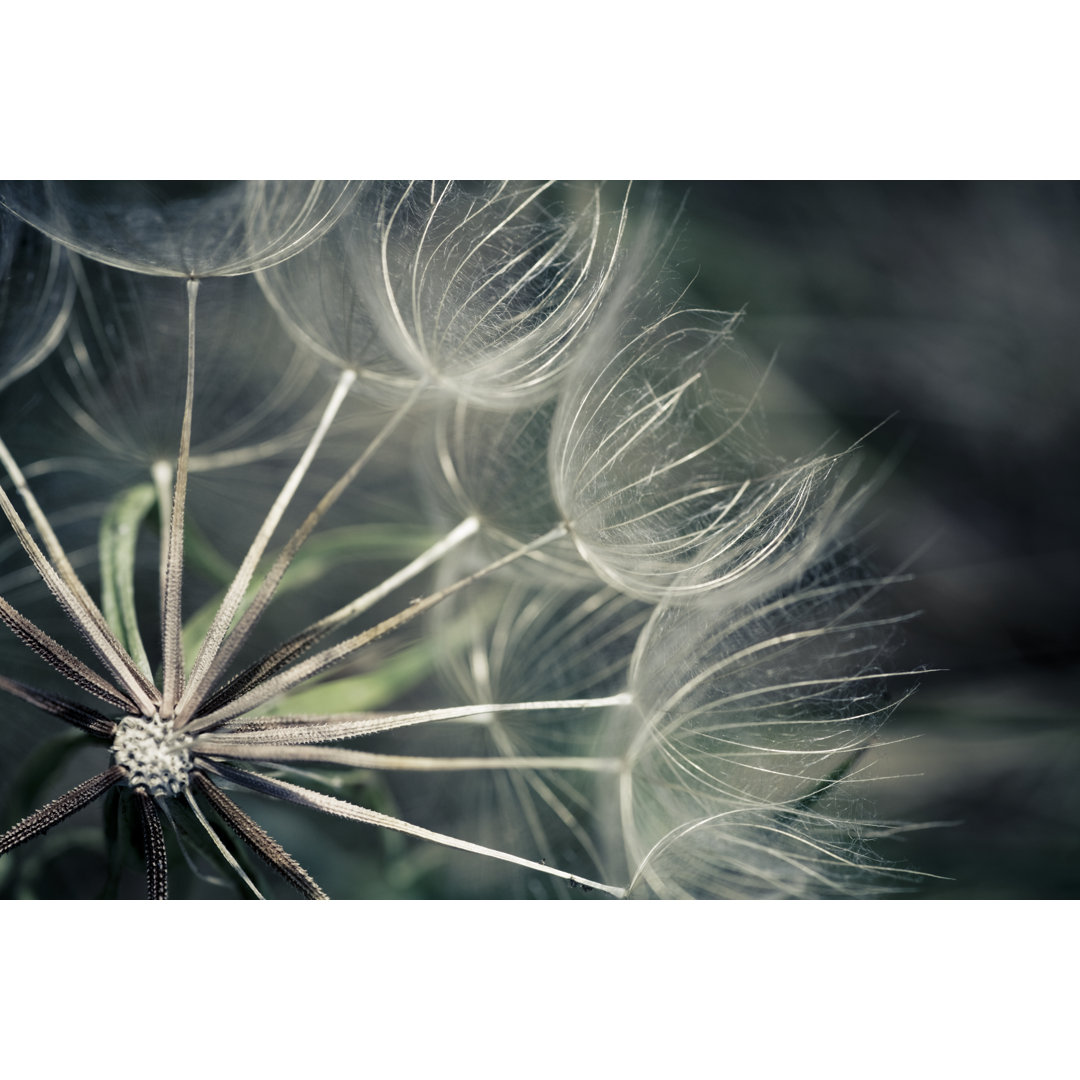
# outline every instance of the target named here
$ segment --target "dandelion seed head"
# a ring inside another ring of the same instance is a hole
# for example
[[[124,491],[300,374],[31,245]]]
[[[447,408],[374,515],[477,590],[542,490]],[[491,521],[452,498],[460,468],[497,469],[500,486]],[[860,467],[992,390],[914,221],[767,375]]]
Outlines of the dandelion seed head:
[[[73,726],[111,756],[106,768],[0,831],[0,857],[54,828],[112,789],[139,821],[148,897],[169,896],[167,827],[197,824],[203,847],[187,867],[200,878],[207,858],[260,898],[265,884],[237,860],[228,832],[292,887],[313,900],[328,894],[229,792],[234,788],[383,831],[418,847],[387,868],[387,881],[436,868],[429,843],[455,853],[444,880],[465,896],[487,888],[524,895],[777,896],[859,895],[867,825],[837,811],[865,777],[860,757],[890,706],[878,695],[892,619],[870,610],[882,585],[839,557],[845,502],[832,457],[788,463],[768,451],[757,423],[757,391],[740,391],[731,315],[656,308],[640,240],[622,251],[627,199],[607,207],[600,184],[508,183],[368,183],[335,225],[321,200],[335,188],[228,183],[128,190],[110,210],[111,187],[0,186],[0,197],[36,202],[44,228],[109,266],[64,253],[44,313],[74,290],[74,315],[56,314],[69,336],[57,359],[18,384],[60,403],[28,424],[26,403],[0,442],[0,509],[50,604],[47,624],[0,596],[0,619],[19,641],[23,664],[43,662],[70,692],[0,673],[1,691]],[[0,287],[15,277],[11,243],[0,244]]]

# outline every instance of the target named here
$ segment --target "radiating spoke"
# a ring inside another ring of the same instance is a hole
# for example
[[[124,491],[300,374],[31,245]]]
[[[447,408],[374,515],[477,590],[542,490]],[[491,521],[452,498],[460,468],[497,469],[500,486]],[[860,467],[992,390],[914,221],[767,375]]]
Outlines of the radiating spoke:
[[[33,495],[21,470],[0,438],[0,459],[19,492],[48,551],[51,562],[40,551],[5,493],[0,490],[0,504],[21,543],[48,587],[57,597],[73,621],[116,675],[136,697],[144,694],[148,700],[155,698],[156,691],[152,683],[130,658],[109,626],[105,618],[83,585],[43,511]]]
[[[198,693],[207,676],[212,661],[243,599],[256,568],[257,564],[317,452],[350,387],[355,380],[355,373],[348,369],[340,377],[321,418],[305,449],[263,522],[229,588],[204,639],[191,671],[181,708]]]
[[[102,619],[100,626],[83,607],[79,599],[60,576],[33,539],[5,492],[0,487],[0,506],[42,579],[59,602],[71,621],[83,635],[116,679],[125,686],[132,699],[145,709],[153,710],[157,692],[145,680]]]
[[[165,839],[159,813],[153,799],[145,790],[140,789],[135,792],[135,798],[142,826],[143,851],[146,867],[148,900],[168,900],[167,861]]]
[[[107,702],[130,712],[136,711],[136,705],[128,698],[13,608],[7,601],[0,597],[0,618],[18,638],[62,676],[81,688]]]
[[[384,754],[321,746],[238,743],[208,738],[199,741],[198,752],[209,755],[257,762],[276,763],[311,762],[374,770],[432,772],[479,771],[564,770],[594,772],[617,772],[621,764],[620,759],[596,757],[520,756],[440,757]]]
[[[358,458],[322,498],[286,544],[242,616],[220,645],[201,681],[201,686],[210,687],[218,680],[235,654],[245,642],[273,597],[282,578],[302,545],[363,468],[408,414],[423,388],[422,383],[384,425]],[[201,696],[192,692],[186,696],[177,717],[178,724],[183,725],[197,712],[201,703]]]
[[[0,856],[5,853],[43,833],[88,805],[125,777],[126,773],[120,766],[114,765],[108,769],[85,781],[19,822],[0,837]]]
[[[188,804],[209,837],[230,866],[247,885],[258,899],[266,899],[222,841],[199,807],[192,794],[190,788],[184,790],[184,795]]]
[[[193,781],[222,817],[256,854],[308,899],[324,900],[330,899],[309,874],[267,833],[208,778],[200,772],[194,772]]]
[[[185,729],[192,733],[214,727],[221,722],[241,715],[292,689],[328,668],[341,662],[366,645],[405,625],[440,602],[484,577],[566,535],[566,526],[558,526],[546,534],[460,580],[412,603],[409,607],[364,632],[316,654],[271,678],[242,695],[229,704],[187,725]]]
[[[305,653],[332,631],[339,628],[370,608],[401,585],[413,579],[478,530],[479,524],[475,517],[470,517],[406,566],[360,597],[313,624],[280,646],[273,652],[231,679],[206,701],[201,710],[208,713],[227,704],[287,666],[290,662]]]
[[[401,832],[445,846],[485,856],[517,865],[568,881],[572,885],[596,889],[620,898],[624,896],[624,889],[574,875],[554,867],[426,829],[372,810],[280,780],[221,764],[210,766],[225,779],[264,794],[345,818]]]
[[[183,677],[183,657],[181,625],[181,603],[183,568],[183,546],[186,493],[189,465],[194,388],[195,348],[195,316],[198,280],[192,278],[188,283],[188,349],[185,403],[168,535],[167,561],[164,573],[163,626],[163,671],[162,714],[170,718],[182,691]]]
[[[540,712],[617,707],[630,704],[633,699],[629,693],[620,693],[609,697],[508,703],[487,703],[419,711],[386,713],[349,713],[318,715],[270,715],[262,717],[243,717],[225,723],[213,731],[212,738],[226,745],[231,742],[250,742],[255,744],[304,745],[344,739],[421,724],[454,721],[471,721],[505,713]],[[203,745],[207,736],[200,739],[199,746]]]
[[[0,676],[0,689],[26,701],[43,711],[68,722],[92,735],[110,739],[116,730],[116,723],[104,715],[89,707],[56,695],[42,691],[6,677]]]

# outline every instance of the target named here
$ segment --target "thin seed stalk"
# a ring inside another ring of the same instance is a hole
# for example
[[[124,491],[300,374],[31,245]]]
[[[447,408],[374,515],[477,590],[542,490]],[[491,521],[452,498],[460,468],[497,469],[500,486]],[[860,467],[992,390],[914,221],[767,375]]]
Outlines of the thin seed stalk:
[[[286,544],[235,627],[224,637],[201,683],[205,687],[212,687],[220,677],[233,657],[245,642],[273,597],[282,578],[300,548],[328,511],[332,507],[379,448],[407,415],[423,388],[422,383],[386,423],[357,459],[322,498]],[[187,696],[176,720],[178,726],[185,726],[199,709],[201,697],[193,694]]]
[[[360,597],[306,628],[270,654],[230,680],[206,701],[202,708],[207,713],[226,705],[281,670],[291,661],[306,652],[331,632],[372,607],[387,595],[425,570],[478,530],[478,518],[469,517],[412,562]]]
[[[307,872],[263,829],[204,774],[197,771],[193,774],[193,781],[221,817],[261,859],[308,899],[327,900],[328,896]]]
[[[452,848],[486,856],[559,878],[572,885],[602,891],[618,898],[625,896],[624,889],[581,877],[551,866],[430,830],[372,810],[280,780],[220,764],[211,767],[223,778],[258,792],[337,816],[389,829]]]
[[[146,866],[147,882],[147,898],[151,900],[168,900],[167,862],[165,838],[159,814],[152,798],[145,790],[140,789],[135,792],[135,800],[138,807],[142,830],[143,853]]]
[[[321,418],[304,451],[264,520],[226,594],[199,651],[189,677],[188,685],[179,704],[179,713],[183,715],[185,707],[199,692],[205,683],[213,660],[242,601],[260,558],[307,471],[344,399],[356,376],[352,370],[346,370],[339,378]]]
[[[457,582],[413,602],[410,606],[366,631],[329,648],[286,670],[247,692],[227,705],[184,726],[191,733],[209,729],[226,720],[232,719],[259,706],[351,656],[362,647],[405,625],[416,617],[445,599],[488,575],[537,550],[566,534],[566,526],[560,525],[538,539],[521,547]]]
[[[184,519],[191,440],[195,367],[195,322],[198,279],[192,277],[187,284],[188,306],[188,345],[185,402],[169,529],[168,552],[165,574],[163,637],[163,684],[161,713],[165,717],[170,718],[182,691],[184,669],[181,626],[181,600],[182,590]]]
[[[20,821],[0,837],[0,856],[5,853],[47,831],[91,803],[126,776],[126,771],[117,764],[90,778]]]

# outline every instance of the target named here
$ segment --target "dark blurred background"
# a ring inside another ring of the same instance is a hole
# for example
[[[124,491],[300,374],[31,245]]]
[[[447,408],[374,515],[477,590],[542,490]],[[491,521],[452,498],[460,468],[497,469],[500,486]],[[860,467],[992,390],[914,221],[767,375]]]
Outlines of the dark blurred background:
[[[881,748],[879,772],[898,777],[875,785],[874,802],[883,816],[931,825],[883,845],[887,855],[948,880],[932,880],[908,895],[936,898],[1059,898],[1080,896],[1080,710],[1077,706],[1080,554],[1077,488],[1080,412],[1080,185],[1058,183],[673,183],[663,187],[668,209],[683,207],[677,257],[683,271],[695,275],[691,301],[744,313],[739,339],[763,364],[775,356],[764,401],[773,435],[798,453],[830,437],[834,449],[859,440],[881,483],[865,514],[875,565],[885,571],[909,565],[915,579],[895,590],[897,602],[921,615],[910,623],[896,666],[945,669],[919,676],[920,691],[897,711],[888,732],[897,742]]]

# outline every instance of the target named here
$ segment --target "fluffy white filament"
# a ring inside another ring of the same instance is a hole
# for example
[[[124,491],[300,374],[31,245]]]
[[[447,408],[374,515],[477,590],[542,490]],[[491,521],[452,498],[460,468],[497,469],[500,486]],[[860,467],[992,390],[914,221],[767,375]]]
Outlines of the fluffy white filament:
[[[837,502],[830,457],[788,464],[768,453],[758,433],[755,400],[724,393],[730,370],[746,363],[733,344],[734,320],[703,312],[681,311],[666,315],[614,352],[586,357],[578,364],[554,415],[549,452],[554,496],[581,553],[600,576],[622,590],[654,602],[675,590],[689,597],[736,584],[742,587],[814,560]]]

